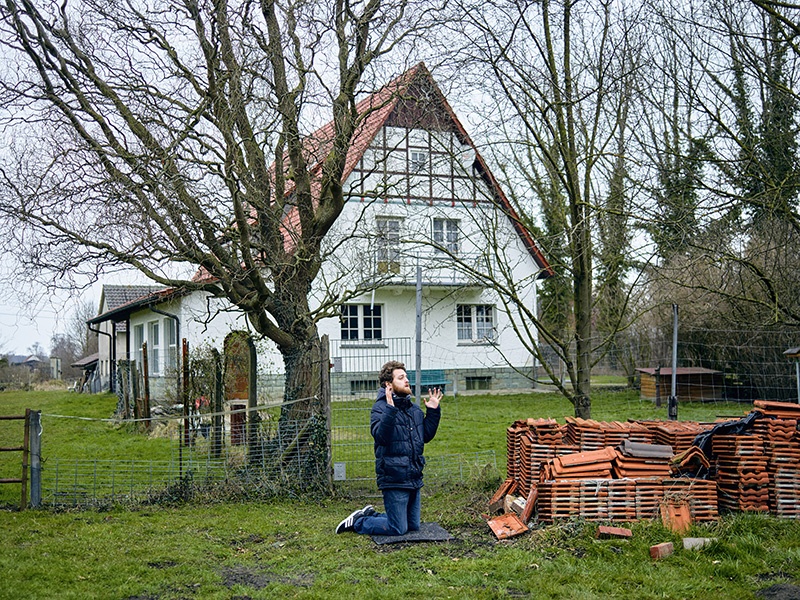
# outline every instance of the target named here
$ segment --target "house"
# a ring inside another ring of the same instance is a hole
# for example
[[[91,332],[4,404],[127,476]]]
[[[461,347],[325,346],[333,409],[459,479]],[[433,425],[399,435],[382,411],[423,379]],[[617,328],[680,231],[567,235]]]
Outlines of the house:
[[[374,393],[378,369],[388,359],[404,360],[411,376],[415,366],[417,306],[420,302],[422,368],[447,382],[449,392],[529,388],[535,360],[515,333],[513,311],[486,284],[486,277],[500,267],[513,270],[519,299],[535,312],[537,281],[552,274],[551,267],[519,219],[477,149],[424,65],[420,64],[357,104],[356,110],[363,118],[347,156],[343,187],[349,201],[326,239],[326,260],[310,294],[310,304],[319,306],[324,293],[351,291],[338,316],[321,320],[317,330],[330,338],[334,394]],[[189,340],[190,349],[209,344],[223,352],[232,333],[249,331],[246,319],[223,300],[200,292],[160,289],[115,307],[107,306],[89,324],[107,323],[106,330],[116,336],[115,357],[125,356],[142,364],[141,344],[147,342],[151,382],[160,379],[168,390],[180,338]],[[271,342],[258,343],[260,389],[280,394],[282,358]],[[331,123],[308,137],[309,162],[319,168],[330,146]],[[286,228],[292,230],[295,214],[287,212]],[[122,332],[133,335],[124,337],[124,353],[119,339]]]
[[[114,389],[114,367],[117,359],[126,357],[128,352],[127,325],[127,320],[116,321],[112,319],[97,320],[93,319],[89,324],[90,329],[98,334],[98,352],[92,374],[94,391]],[[163,286],[143,285],[108,285],[103,285],[99,304],[98,315],[108,314],[141,298],[165,289]]]

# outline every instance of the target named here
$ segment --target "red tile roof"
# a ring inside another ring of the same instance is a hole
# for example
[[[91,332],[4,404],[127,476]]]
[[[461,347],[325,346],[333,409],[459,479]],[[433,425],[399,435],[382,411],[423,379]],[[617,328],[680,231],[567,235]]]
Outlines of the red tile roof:
[[[398,104],[407,94],[414,83],[424,77],[434,92],[436,100],[451,120],[460,138],[475,151],[477,163],[482,176],[509,217],[515,229],[536,262],[542,270],[542,277],[552,276],[554,272],[527,229],[521,225],[518,215],[492,174],[480,153],[432,77],[425,64],[421,62],[379,90],[360,101],[355,107],[359,120],[345,162],[341,183],[345,182]],[[331,121],[307,137],[304,144],[312,176],[312,197],[319,197],[321,173],[324,159],[333,148],[334,122]],[[299,229],[299,212],[295,207],[287,215],[284,224],[287,248],[292,248],[292,232]],[[294,189],[292,182],[288,181],[285,195],[290,195]]]

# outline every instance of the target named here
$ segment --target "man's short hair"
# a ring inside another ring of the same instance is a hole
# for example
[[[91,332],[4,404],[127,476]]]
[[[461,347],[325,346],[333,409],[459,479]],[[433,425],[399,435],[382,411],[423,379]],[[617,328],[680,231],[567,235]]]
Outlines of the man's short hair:
[[[380,387],[385,388],[387,383],[390,383],[393,379],[393,371],[396,369],[406,369],[403,362],[395,361],[390,361],[384,364],[380,372],[379,379]]]

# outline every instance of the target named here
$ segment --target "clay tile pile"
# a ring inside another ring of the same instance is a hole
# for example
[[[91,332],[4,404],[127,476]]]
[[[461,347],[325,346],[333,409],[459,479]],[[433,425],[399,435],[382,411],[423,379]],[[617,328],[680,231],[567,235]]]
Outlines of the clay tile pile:
[[[583,450],[596,450],[608,446],[615,446],[625,439],[646,443],[650,443],[654,440],[652,433],[646,426],[633,422],[624,423],[620,422],[600,422],[589,419],[566,417],[565,436],[565,443],[578,446]]]
[[[753,404],[757,410],[765,415],[782,419],[796,420],[800,419],[800,404],[783,402],[760,400],[755,400]]]
[[[520,451],[521,439],[527,434],[528,430],[527,426],[520,426],[517,421],[514,426],[507,428],[507,476],[512,479],[518,479],[520,472]]]
[[[541,476],[541,467],[549,460],[556,457],[575,453],[579,450],[576,446],[550,445],[538,444],[533,441],[533,437],[530,435],[522,438],[520,442],[519,461],[519,471],[516,475],[516,480],[519,481],[521,489],[526,491],[529,490],[534,483],[539,481]]]
[[[615,457],[613,467],[614,476],[619,479],[628,478],[667,477],[671,474],[669,462],[673,455],[672,448],[666,445],[658,445],[635,442],[626,439],[620,444]]]
[[[658,444],[671,446],[676,455],[690,448],[696,436],[703,432],[712,428],[714,424],[703,424],[695,422],[662,421],[652,427],[654,434],[654,442]]]
[[[708,480],[685,478],[663,479],[664,496],[684,498],[688,501],[692,520],[696,522],[718,520],[718,499],[716,481]]]
[[[538,484],[538,518],[544,522],[551,522],[558,519],[579,518],[591,520],[631,521],[656,518],[659,512],[659,507],[665,496],[661,480],[654,479],[606,479],[560,480],[542,482]]]
[[[528,428],[528,434],[534,443],[545,445],[560,445],[563,441],[563,435],[562,428],[555,419],[543,419],[527,419],[526,423]]]
[[[716,476],[719,493],[719,506],[729,510],[752,511],[769,511],[769,474],[767,470],[767,457],[764,451],[764,445],[760,436],[750,435],[715,435],[712,442],[712,452],[717,457],[716,466]]]
[[[704,470],[707,472],[711,466],[708,459],[700,448],[693,446],[674,456],[670,461],[670,465],[672,472],[676,475],[693,475]]]
[[[764,441],[765,451],[768,461],[767,466],[770,476],[769,488],[770,496],[770,511],[781,517],[800,518],[800,438],[797,431],[797,419],[760,419],[755,423],[754,430]]]
[[[611,447],[602,448],[604,449],[570,454],[550,459],[542,467],[539,480],[590,479],[611,479],[612,460],[616,459],[616,451]]]

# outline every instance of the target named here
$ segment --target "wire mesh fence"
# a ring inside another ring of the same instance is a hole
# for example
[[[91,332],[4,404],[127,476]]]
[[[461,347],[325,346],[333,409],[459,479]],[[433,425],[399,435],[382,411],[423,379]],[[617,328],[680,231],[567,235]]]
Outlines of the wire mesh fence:
[[[45,504],[72,505],[149,501],[181,495],[191,486],[238,487],[270,492],[288,484],[302,487],[302,478],[314,467],[303,463],[303,454],[292,450],[315,445],[327,453],[327,425],[316,417],[295,421],[281,420],[281,404],[257,407],[256,444],[249,444],[247,432],[234,430],[243,423],[235,418],[234,410],[227,409],[223,418],[224,443],[214,448],[210,414],[197,414],[187,418],[172,414],[152,421],[152,429],[145,431],[140,423],[105,420],[77,420],[58,415],[42,414],[43,436],[42,500]],[[679,339],[678,369],[689,369],[678,382],[678,401],[685,402],[694,391],[703,402],[749,401],[753,399],[797,400],[797,359],[783,355],[786,349],[800,345],[794,331],[710,331],[686,330]],[[343,348],[332,343],[331,360],[336,366],[331,375],[333,393],[330,412],[330,457],[321,463],[331,466],[333,485],[342,490],[376,493],[373,442],[369,429],[370,412],[377,389],[377,372],[389,358],[411,363],[412,340],[405,338],[382,343]],[[665,396],[670,384],[671,345],[655,338],[634,344],[628,339],[628,359],[619,354],[612,360],[607,353],[596,355],[595,381],[599,387],[609,378],[621,386],[628,382],[627,364],[636,370],[640,399],[656,402],[656,389]],[[460,445],[468,451],[454,453],[448,446],[448,437],[440,434],[427,452],[426,480],[457,483],[467,481],[487,466],[498,468],[494,451],[469,451],[469,443]],[[445,403],[445,420],[459,421],[460,398],[447,397]],[[3,503],[17,502],[18,490],[1,490]],[[663,371],[654,386],[647,384],[649,371],[661,367]],[[0,445],[18,444],[19,430],[7,428],[9,439]],[[8,477],[18,476],[19,464],[16,460],[5,471]],[[80,452],[65,453],[63,448],[80,440]],[[536,416],[535,393],[531,398],[531,410],[520,417]],[[185,427],[189,422],[192,443],[186,444]],[[480,427],[481,423],[469,423],[468,427]]]

